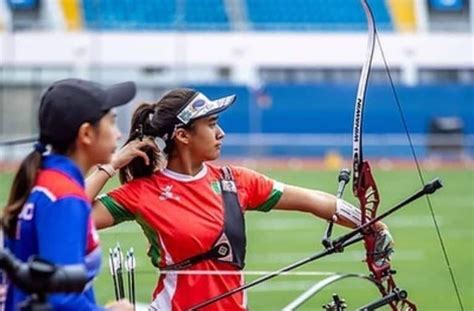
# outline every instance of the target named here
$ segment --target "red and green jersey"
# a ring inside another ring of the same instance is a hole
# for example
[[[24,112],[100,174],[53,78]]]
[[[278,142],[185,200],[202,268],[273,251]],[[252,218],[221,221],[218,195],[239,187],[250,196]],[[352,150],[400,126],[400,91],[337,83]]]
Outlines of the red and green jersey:
[[[166,169],[158,172],[148,178],[138,178],[124,185],[99,198],[117,222],[134,219],[142,228],[150,244],[148,254],[155,267],[172,265],[209,250],[223,229],[224,211],[220,182],[222,178],[221,168],[210,164],[205,164],[200,172],[194,176],[183,175]],[[161,275],[154,293],[154,300],[151,307],[160,310],[184,310],[196,304],[241,285],[244,281],[242,274],[182,274],[168,273]],[[236,184],[239,203],[244,211],[249,210],[269,211],[281,198],[283,185],[249,169],[230,166]],[[208,306],[205,310],[246,310],[244,293],[239,293]],[[239,271],[233,264],[211,260],[204,260],[192,266],[188,270],[212,272],[225,271]]]

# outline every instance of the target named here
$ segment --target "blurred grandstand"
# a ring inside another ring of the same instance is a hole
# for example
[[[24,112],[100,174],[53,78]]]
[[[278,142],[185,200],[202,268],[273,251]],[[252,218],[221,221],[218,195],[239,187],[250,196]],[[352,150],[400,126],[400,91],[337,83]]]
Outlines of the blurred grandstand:
[[[82,77],[109,83],[125,79],[135,80],[140,87],[139,100],[155,100],[167,89],[178,86],[197,87],[212,97],[231,93],[237,94],[240,102],[222,117],[222,124],[227,133],[225,156],[262,156],[319,158],[334,154],[345,157],[350,156],[353,106],[360,68],[364,59],[367,34],[365,17],[358,0],[24,0],[0,1],[0,141],[33,136],[37,129],[35,116],[41,91],[49,82],[66,77]],[[474,154],[474,83],[473,4],[467,0],[370,0],[382,41],[418,153],[425,157],[469,161]],[[376,58],[368,94],[366,132],[367,155],[371,157],[404,159],[409,157],[409,151],[397,113],[381,58],[379,53]],[[30,146],[2,145],[0,149],[0,160],[17,160]],[[132,106],[120,111],[119,119],[122,129],[126,133]]]

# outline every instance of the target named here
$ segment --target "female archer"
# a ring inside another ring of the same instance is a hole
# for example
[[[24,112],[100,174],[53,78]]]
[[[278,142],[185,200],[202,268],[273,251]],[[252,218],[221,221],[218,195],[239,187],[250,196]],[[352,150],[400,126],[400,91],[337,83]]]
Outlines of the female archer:
[[[47,297],[54,310],[104,310],[96,304],[92,283],[100,268],[101,252],[97,233],[91,217],[91,207],[90,200],[85,191],[84,176],[95,165],[109,162],[116,148],[120,133],[116,125],[114,107],[126,104],[136,95],[135,83],[130,82],[120,83],[106,89],[94,82],[77,79],[65,79],[52,84],[42,96],[39,111],[39,121],[40,137],[33,150],[23,161],[14,179],[7,205],[3,211],[2,228],[5,235],[5,245],[16,257],[25,262],[32,256],[37,256],[54,264],[61,265],[80,264],[85,266],[89,283],[81,294],[54,294]],[[12,282],[7,287],[6,310],[18,310],[20,303],[27,299],[29,294],[23,291]],[[132,305],[124,300],[108,305],[111,310],[133,310]]]
[[[107,171],[98,171],[88,178],[88,193],[94,198],[108,179],[120,169],[121,186],[98,198],[93,205],[93,217],[99,229],[115,225],[123,221],[134,220],[141,226],[150,244],[148,254],[154,266],[167,273],[161,274],[153,294],[151,310],[183,310],[241,285],[244,281],[242,274],[236,273],[244,268],[246,244],[244,214],[248,211],[294,210],[310,213],[325,220],[337,217],[337,223],[347,227],[360,226],[360,210],[331,194],[280,183],[254,171],[236,166],[217,166],[208,162],[219,158],[225,133],[218,124],[218,114],[233,104],[236,98],[232,96],[211,100],[198,91],[180,88],[168,92],[155,104],[142,104],[133,115],[130,135],[125,145],[110,164]],[[204,310],[246,310],[246,301],[244,294],[240,292],[208,306]],[[389,248],[391,239],[383,223],[379,223],[381,247]],[[172,273],[177,270],[198,270],[216,273],[191,274]],[[147,147],[142,150],[138,147],[142,139],[147,142]],[[237,272],[218,275],[218,271]]]

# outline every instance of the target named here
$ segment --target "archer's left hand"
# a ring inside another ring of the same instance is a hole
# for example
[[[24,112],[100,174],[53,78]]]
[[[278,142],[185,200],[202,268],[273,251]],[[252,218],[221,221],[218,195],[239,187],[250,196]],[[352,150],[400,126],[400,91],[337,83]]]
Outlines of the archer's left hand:
[[[377,266],[381,266],[387,263],[390,259],[391,255],[394,251],[393,249],[394,243],[393,239],[386,225],[382,223],[378,223],[376,227],[377,227],[377,235],[376,239],[375,248],[374,261]]]

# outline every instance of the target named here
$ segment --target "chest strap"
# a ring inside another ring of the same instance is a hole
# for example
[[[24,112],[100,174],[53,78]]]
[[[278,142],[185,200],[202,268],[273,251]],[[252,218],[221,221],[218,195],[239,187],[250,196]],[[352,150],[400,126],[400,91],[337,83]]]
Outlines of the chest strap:
[[[246,243],[245,226],[243,211],[238,200],[237,189],[232,173],[229,167],[226,166],[221,168],[222,178],[220,182],[221,193],[223,201],[224,213],[224,224],[222,229],[212,247],[208,251],[191,257],[178,263],[162,267],[161,270],[183,270],[201,261],[211,259],[223,262],[231,263],[241,269],[243,269],[245,265]]]

